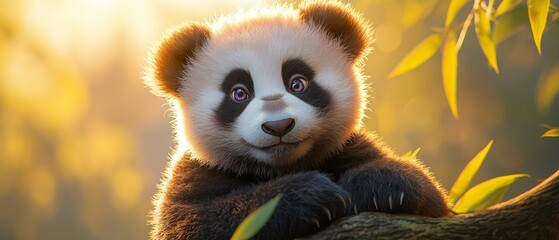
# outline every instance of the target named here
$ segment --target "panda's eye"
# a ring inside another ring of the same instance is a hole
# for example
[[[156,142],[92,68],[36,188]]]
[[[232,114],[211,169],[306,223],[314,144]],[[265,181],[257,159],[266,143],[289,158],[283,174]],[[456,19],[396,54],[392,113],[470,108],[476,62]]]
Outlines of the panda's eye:
[[[296,74],[292,76],[289,82],[289,87],[291,92],[296,93],[301,93],[305,91],[307,87],[308,82],[306,78],[302,75],[300,74]]]
[[[231,91],[231,97],[233,101],[238,102],[242,102],[248,99],[249,98],[249,94],[247,89],[245,86],[241,84],[238,84],[234,86]]]

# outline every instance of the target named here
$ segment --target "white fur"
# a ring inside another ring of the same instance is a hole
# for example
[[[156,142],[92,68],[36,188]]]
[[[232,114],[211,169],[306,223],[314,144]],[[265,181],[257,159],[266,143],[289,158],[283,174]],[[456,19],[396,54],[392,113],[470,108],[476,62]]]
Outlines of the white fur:
[[[221,165],[220,160],[233,156],[245,156],[267,164],[280,165],[292,163],[304,156],[318,139],[328,137],[339,139],[336,144],[341,145],[360,121],[363,105],[361,97],[362,87],[359,70],[353,66],[351,60],[339,44],[315,27],[301,22],[294,10],[287,12],[268,10],[254,14],[254,18],[235,16],[219,20],[214,26],[210,40],[197,55],[196,59],[184,74],[182,87],[180,91],[182,99],[181,109],[183,116],[184,131],[194,157],[210,165]],[[235,122],[231,131],[226,132],[215,122],[214,113],[226,94],[221,91],[221,85],[226,75],[236,67],[249,71],[253,80],[255,93],[251,102]],[[318,110],[286,91],[281,75],[281,66],[284,60],[299,58],[309,64],[316,74],[313,80],[330,94],[331,98],[330,110],[326,116],[320,116]],[[249,146],[265,147],[278,143],[279,139],[263,132],[261,126],[263,122],[283,119],[294,118],[296,124],[292,131],[281,138],[282,142],[302,142],[292,149],[281,153],[273,153]],[[262,111],[263,97],[283,93],[282,99],[288,107],[275,112]]]

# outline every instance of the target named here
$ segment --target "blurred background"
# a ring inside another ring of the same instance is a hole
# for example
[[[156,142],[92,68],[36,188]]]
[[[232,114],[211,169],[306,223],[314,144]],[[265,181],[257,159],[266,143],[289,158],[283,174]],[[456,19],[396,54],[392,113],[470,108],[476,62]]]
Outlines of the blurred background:
[[[146,0],[20,0],[0,0],[0,239],[147,239],[149,230],[147,222],[151,199],[174,144],[169,122],[172,118],[164,100],[153,96],[140,80],[148,49],[165,29],[186,20],[201,21],[243,8],[269,5],[271,1],[245,0],[238,1]],[[356,0],[351,2],[376,28],[376,48],[365,63],[371,89],[370,109],[367,113],[366,128],[377,132],[400,154],[420,147],[419,157],[429,166],[446,188],[450,188],[465,164],[493,138],[494,143],[473,184],[504,174],[527,173],[533,178],[520,180],[514,184],[506,198],[522,193],[559,169],[559,138],[540,138],[547,129],[540,124],[559,126],[559,102],[557,98],[559,75],[559,24],[549,21],[542,43],[542,57],[537,54],[529,27],[526,23],[519,33],[499,45],[497,50],[501,74],[497,75],[488,66],[471,28],[460,53],[458,76],[458,107],[461,119],[455,120],[448,109],[441,82],[440,53],[419,68],[394,79],[386,78],[396,65],[415,45],[443,25],[449,0]]]

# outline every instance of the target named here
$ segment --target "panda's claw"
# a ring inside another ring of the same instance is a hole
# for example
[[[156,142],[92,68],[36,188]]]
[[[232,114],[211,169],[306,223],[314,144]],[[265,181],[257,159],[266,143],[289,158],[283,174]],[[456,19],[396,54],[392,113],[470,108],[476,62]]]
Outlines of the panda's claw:
[[[346,200],[342,197],[344,196],[342,196],[338,193],[336,193],[336,196],[340,199],[343,204],[343,208],[345,212],[346,210],[344,209],[347,209]]]
[[[328,208],[324,207],[322,207],[327,216],[329,222],[330,221],[332,220],[332,216],[331,212]]]
[[[401,207],[403,202],[404,196],[404,192],[401,192],[400,197],[400,205]]]
[[[320,223],[316,218],[312,218],[310,221],[315,224],[317,228],[320,228]]]
[[[392,197],[390,194],[388,198],[390,210],[394,209],[393,208]]]
[[[376,195],[375,197],[374,195],[373,200],[375,207],[376,210],[379,210],[376,198]]]

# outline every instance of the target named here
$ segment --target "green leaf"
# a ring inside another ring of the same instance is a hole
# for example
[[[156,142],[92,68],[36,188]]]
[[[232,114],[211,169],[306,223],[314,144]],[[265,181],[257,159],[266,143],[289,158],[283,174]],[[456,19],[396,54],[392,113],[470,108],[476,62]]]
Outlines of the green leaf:
[[[513,9],[523,1],[521,0],[503,0],[499,5],[496,10],[495,16],[497,17]]]
[[[473,177],[477,172],[484,160],[493,143],[493,140],[489,140],[491,141],[477,154],[473,158],[466,166],[462,171],[453,186],[450,191],[449,198],[450,202],[455,202],[467,189]]]
[[[445,23],[445,27],[451,26],[450,25],[456,16],[458,12],[462,9],[465,4],[471,0],[451,0],[447,11],[447,15]]]
[[[496,203],[500,202],[512,183],[514,183],[516,179],[523,178],[527,178],[530,176],[526,174],[513,174],[494,178],[481,183],[473,187],[464,194],[462,198],[456,203],[452,210],[457,213],[464,213],[482,210],[483,209]]]
[[[541,39],[546,25],[548,12],[549,10],[550,0],[527,0],[529,18],[535,44],[537,48],[539,54],[541,55]]]
[[[417,155],[421,148],[420,147],[418,148],[414,151],[412,152],[413,151],[409,151],[402,155],[403,158],[416,158]]]
[[[553,128],[545,132],[541,137],[559,137],[559,127],[555,127],[557,128]]]
[[[240,224],[235,231],[231,239],[234,240],[241,240],[248,239],[252,237],[262,228],[272,215],[276,208],[283,194],[279,194],[258,208],[247,216]]]
[[[559,12],[554,12],[552,15],[552,21],[557,22],[559,22]]]
[[[513,35],[521,31],[525,26],[524,24],[528,22],[528,17],[526,7],[519,7],[502,15],[497,19],[492,35],[493,42],[498,45],[505,40],[509,38]]]
[[[499,73],[499,69],[497,63],[496,48],[494,42],[490,36],[491,32],[490,22],[490,18],[483,9],[479,8],[475,14],[475,27],[477,35],[478,42],[490,65],[494,69],[496,73]]]
[[[402,25],[404,29],[408,29],[418,23],[432,12],[439,0],[425,0],[421,1],[413,0],[406,0],[403,5],[403,12],[401,20],[402,21]]]
[[[536,105],[540,113],[544,114],[548,114],[552,106],[554,101],[559,95],[559,63],[556,63],[552,70],[544,76],[539,80],[536,89]]]
[[[502,202],[503,198],[510,188],[510,185],[497,190],[493,193],[494,194],[489,195],[486,200],[482,202],[473,209],[470,211],[477,211],[485,209],[489,207],[498,203]]]
[[[388,78],[393,78],[414,69],[419,66],[434,55],[441,46],[441,35],[437,34],[433,34],[428,37],[424,40],[418,45],[409,53],[404,58],[390,74]]]
[[[443,85],[448,104],[455,119],[459,118],[458,114],[457,103],[456,91],[457,87],[457,79],[458,53],[456,48],[457,42],[456,37],[454,32],[450,32],[447,37],[445,44],[443,48],[442,57],[442,62],[441,64]]]

